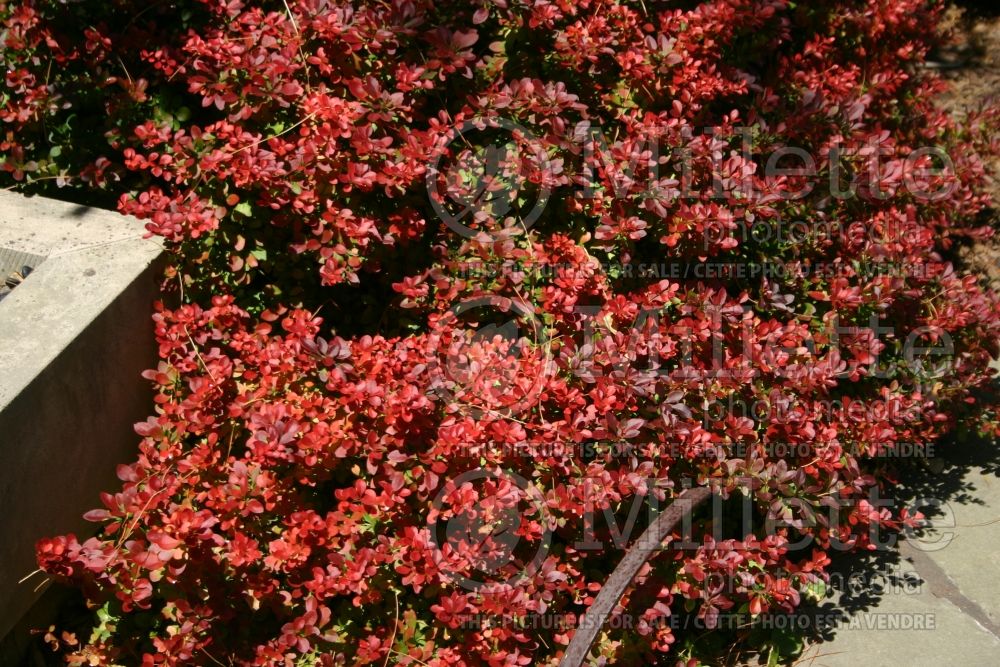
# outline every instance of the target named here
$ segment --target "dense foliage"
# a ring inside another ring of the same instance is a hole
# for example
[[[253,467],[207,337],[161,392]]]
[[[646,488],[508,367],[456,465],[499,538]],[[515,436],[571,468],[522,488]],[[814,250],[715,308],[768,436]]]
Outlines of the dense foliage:
[[[996,113],[987,109],[956,122],[933,103],[943,84],[918,66],[939,36],[940,3],[923,0],[710,0],[479,0],[95,1],[22,0],[0,3],[6,84],[0,89],[0,170],[22,190],[110,206],[139,217],[170,246],[172,261],[155,318],[161,361],[147,376],[157,390],[155,414],[139,426],[140,458],[118,470],[123,485],[88,516],[103,528],[97,537],[54,536],[37,547],[44,572],[82,587],[98,614],[92,636],[63,637],[71,664],[312,664],[555,665],[580,616],[619,559],[634,507],[665,504],[687,483],[714,485],[725,506],[748,500],[755,520],[749,532],[708,508],[695,514],[686,546],[650,562],[618,611],[635,620],[630,630],[610,623],[593,650],[609,662],[671,664],[742,639],[774,651],[748,629],[710,635],[679,630],[674,619],[693,616],[712,629],[723,612],[760,617],[821,593],[828,557],[839,548],[874,548],[882,535],[915,520],[914,512],[873,502],[873,491],[890,496],[894,447],[934,441],[961,423],[997,430],[988,364],[1000,332],[1000,301],[948,261],[956,244],[987,235],[984,161],[995,154]],[[806,170],[801,156],[766,164],[783,147],[800,147],[815,164]],[[541,627],[539,617],[560,617],[564,627]]]

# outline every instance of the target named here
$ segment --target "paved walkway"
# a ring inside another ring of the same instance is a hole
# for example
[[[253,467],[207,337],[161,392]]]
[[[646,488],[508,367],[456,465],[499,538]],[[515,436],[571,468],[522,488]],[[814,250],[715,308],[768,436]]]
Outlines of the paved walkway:
[[[897,550],[847,560],[833,576],[833,597],[818,608],[819,620],[833,620],[826,632],[814,632],[814,639],[797,664],[816,667],[853,667],[857,665],[904,665],[911,667],[961,665],[965,667],[992,667],[1000,665],[1000,449],[995,444],[979,443],[949,446],[943,443],[936,452],[945,464],[918,476],[904,492],[908,498],[937,498],[943,503],[922,539],[901,542]]]

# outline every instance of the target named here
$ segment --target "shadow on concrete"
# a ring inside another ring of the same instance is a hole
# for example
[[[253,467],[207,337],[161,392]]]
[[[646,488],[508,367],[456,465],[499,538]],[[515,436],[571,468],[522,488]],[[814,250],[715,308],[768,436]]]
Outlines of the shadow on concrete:
[[[894,548],[865,553],[834,554],[829,571],[831,580],[827,599],[814,605],[803,604],[792,618],[802,621],[795,626],[806,628],[804,635],[807,646],[830,641],[837,635],[837,623],[829,624],[830,618],[845,622],[852,617],[876,610],[887,595],[914,594],[926,587],[933,589],[936,582],[927,581],[914,570],[914,558],[902,555],[901,551],[912,553],[914,549],[900,542]],[[1000,443],[970,438],[962,440],[943,440],[935,450],[936,456],[928,462],[913,460],[902,462],[896,473],[902,481],[894,487],[893,495],[898,506],[913,506],[919,499],[933,499],[949,505],[986,505],[967,478],[973,470],[987,476],[1000,478]],[[920,511],[932,522],[943,517],[945,511],[921,503]],[[917,531],[916,537],[926,536],[926,531]]]

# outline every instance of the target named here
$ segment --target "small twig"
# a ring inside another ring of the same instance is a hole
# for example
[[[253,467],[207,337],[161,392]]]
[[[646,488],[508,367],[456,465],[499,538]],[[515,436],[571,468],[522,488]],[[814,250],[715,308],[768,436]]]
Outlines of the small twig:
[[[452,402],[461,408],[462,408],[472,411],[479,411],[502,419],[506,419],[523,425],[528,425],[528,423],[522,420],[515,418],[514,416],[497,411],[490,408],[480,407],[474,406],[457,400]]]
[[[427,663],[417,658],[405,653],[396,650],[389,647],[389,652],[406,657],[410,660],[417,662],[417,663],[426,667],[430,667]]]
[[[941,70],[960,69],[965,67],[968,63],[968,59],[964,59],[956,62],[945,62],[929,60],[919,65],[925,69],[936,69]]]
[[[304,117],[299,121],[274,135],[260,139],[252,143],[242,147],[233,152],[233,155],[257,146],[264,142],[277,138],[291,131],[312,119],[317,115],[317,112],[312,112]]]
[[[997,518],[986,522],[974,524],[957,524],[956,527],[963,528],[967,528],[984,527],[1000,523],[1000,518]]]
[[[833,652],[828,652],[824,653],[818,652],[814,655],[810,657],[804,656],[794,662],[793,665],[799,665],[800,663],[804,663],[804,661],[809,660],[809,665],[813,665],[816,660],[822,657],[825,657],[839,655],[846,652],[840,651]]]
[[[215,664],[222,665],[222,667],[226,667],[224,663],[221,662],[212,655],[206,649],[202,648],[201,651],[212,660]]]
[[[384,663],[383,667],[387,666],[389,661],[390,655],[393,650],[392,647],[398,629],[399,621],[399,613],[398,592],[393,591],[395,599],[395,614],[394,618],[393,631],[387,646],[388,650],[385,663]]]
[[[220,385],[214,375],[203,358],[196,344],[185,325],[183,328],[187,338],[192,347],[199,362],[212,381],[213,384],[217,389]]]
[[[43,572],[42,568],[39,568],[21,578],[18,582],[18,584],[22,584],[35,575]]]

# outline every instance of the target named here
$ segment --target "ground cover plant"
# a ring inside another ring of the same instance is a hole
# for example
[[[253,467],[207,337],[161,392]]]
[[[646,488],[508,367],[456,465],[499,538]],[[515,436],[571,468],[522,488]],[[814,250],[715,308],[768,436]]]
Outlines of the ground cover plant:
[[[715,496],[640,573],[592,648],[604,664],[718,664],[734,646],[785,659],[801,648],[794,635],[760,631],[753,621],[823,596],[826,567],[839,551],[884,548],[894,533],[920,522],[919,509],[886,502],[910,461],[896,455],[960,429],[999,433],[988,363],[998,352],[1000,300],[950,261],[958,244],[992,235],[985,163],[996,154],[994,109],[954,119],[934,105],[943,83],[919,64],[938,43],[942,3],[919,0],[659,2],[655,0],[327,1],[183,0],[168,2],[22,0],[0,3],[5,81],[0,91],[0,172],[20,190],[112,207],[140,218],[171,250],[154,319],[161,362],[146,375],[157,391],[151,418],[137,426],[141,454],[118,469],[123,486],[102,495],[97,536],[53,536],[37,545],[44,574],[82,589],[94,610],[93,632],[48,635],[70,664],[493,665],[557,664],[578,620],[643,525],[687,486],[711,486]]]

